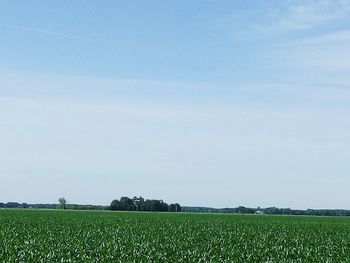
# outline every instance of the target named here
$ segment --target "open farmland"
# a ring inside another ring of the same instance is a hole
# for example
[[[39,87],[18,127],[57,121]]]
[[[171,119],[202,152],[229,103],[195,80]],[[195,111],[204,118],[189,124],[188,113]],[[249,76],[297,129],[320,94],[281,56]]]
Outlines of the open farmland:
[[[263,216],[226,215],[220,214],[150,213],[114,212],[90,212],[39,210],[8,210],[2,209],[0,213],[0,262],[162,262],[279,262],[350,262],[350,218],[332,217]]]

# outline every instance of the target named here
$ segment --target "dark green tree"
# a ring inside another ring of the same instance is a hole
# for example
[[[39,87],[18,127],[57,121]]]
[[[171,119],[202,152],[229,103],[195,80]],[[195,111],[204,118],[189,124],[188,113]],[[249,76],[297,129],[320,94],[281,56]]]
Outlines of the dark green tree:
[[[136,210],[136,207],[132,200],[128,197],[121,197],[119,203],[120,203],[120,207],[121,209],[119,210],[128,211],[132,211]]]
[[[63,198],[60,198],[58,199],[59,203],[59,207],[62,209],[66,209],[66,199],[62,197]]]
[[[176,208],[175,204],[170,204],[168,208],[168,211],[171,212],[176,212]]]
[[[177,203],[175,203],[175,212],[181,212],[181,206]]]
[[[133,204],[134,204],[136,212],[137,211],[143,211],[144,199],[145,198],[140,197],[142,196],[138,197],[134,196],[132,199]]]
[[[113,211],[117,211],[120,210],[120,202],[117,200],[113,200],[110,205],[109,209]]]

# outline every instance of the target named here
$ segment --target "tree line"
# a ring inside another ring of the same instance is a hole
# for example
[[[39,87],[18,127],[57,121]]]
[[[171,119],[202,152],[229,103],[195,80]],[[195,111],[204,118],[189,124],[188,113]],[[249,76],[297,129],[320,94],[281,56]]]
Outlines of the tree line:
[[[58,204],[33,204],[13,202],[4,203],[0,203],[0,208],[18,208],[46,209],[57,209],[80,210],[100,210],[123,211],[143,211],[166,212],[181,212],[181,206],[177,203],[169,205],[162,200],[150,199],[145,199],[142,197],[136,197],[131,198],[127,197],[122,197],[118,200],[113,200],[109,206],[95,205],[91,205],[71,204],[67,203],[66,199],[62,197],[58,199]]]
[[[147,211],[168,212],[181,212],[181,206],[177,203],[173,204],[169,204],[169,205],[162,200],[149,199],[145,199],[142,197],[136,197],[136,196],[132,198],[126,197],[122,197],[118,200],[116,199],[111,202],[109,209],[113,211]]]
[[[276,215],[295,215],[330,216],[350,216],[350,210],[340,209],[314,209],[298,210],[287,208],[267,207],[269,208],[252,208],[241,206],[233,208],[222,208],[200,207],[182,207],[182,211],[185,212],[209,213],[222,213],[245,214],[253,214],[258,213]]]
[[[62,204],[37,204],[23,203],[13,202],[9,202],[7,203],[0,203],[0,208],[14,208],[18,209],[21,208],[42,209],[58,209],[79,210],[108,210],[109,206],[93,205],[73,204],[65,204],[63,207]]]
[[[22,208],[26,209],[30,208],[35,209],[57,209],[80,210],[101,210],[124,211],[158,211],[162,212],[166,211],[177,212],[184,212],[217,213],[249,214],[254,214],[259,211],[264,214],[285,215],[305,215],[328,216],[350,216],[350,210],[338,209],[316,209],[296,210],[288,208],[279,208],[275,207],[261,208],[252,208],[241,206],[233,208],[221,208],[199,207],[182,207],[178,204],[167,204],[161,200],[151,200],[140,197],[135,197],[131,198],[123,197],[118,200],[113,200],[109,206],[97,205],[68,204],[63,198],[57,204],[34,204],[13,202],[3,203],[0,202],[0,208],[15,208],[17,209]]]

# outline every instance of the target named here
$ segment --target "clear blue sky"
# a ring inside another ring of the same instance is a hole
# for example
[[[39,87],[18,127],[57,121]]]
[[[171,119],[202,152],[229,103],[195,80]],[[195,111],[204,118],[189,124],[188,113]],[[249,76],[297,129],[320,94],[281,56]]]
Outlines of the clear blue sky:
[[[136,195],[189,205],[228,207],[241,205],[255,207],[275,206],[297,208],[350,208],[349,177],[350,121],[350,0],[287,1],[41,1],[0,0],[0,202],[56,202],[62,195],[71,203],[108,204],[115,197]]]

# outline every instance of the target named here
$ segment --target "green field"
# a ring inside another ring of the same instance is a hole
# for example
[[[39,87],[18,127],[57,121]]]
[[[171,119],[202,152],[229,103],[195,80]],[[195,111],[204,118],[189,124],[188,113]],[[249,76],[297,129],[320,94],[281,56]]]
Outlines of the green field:
[[[0,213],[0,262],[158,262],[274,262],[278,263],[289,262],[350,262],[350,218],[332,217],[263,216],[254,216],[219,214],[151,213],[59,211],[49,210],[8,210],[2,209]]]

